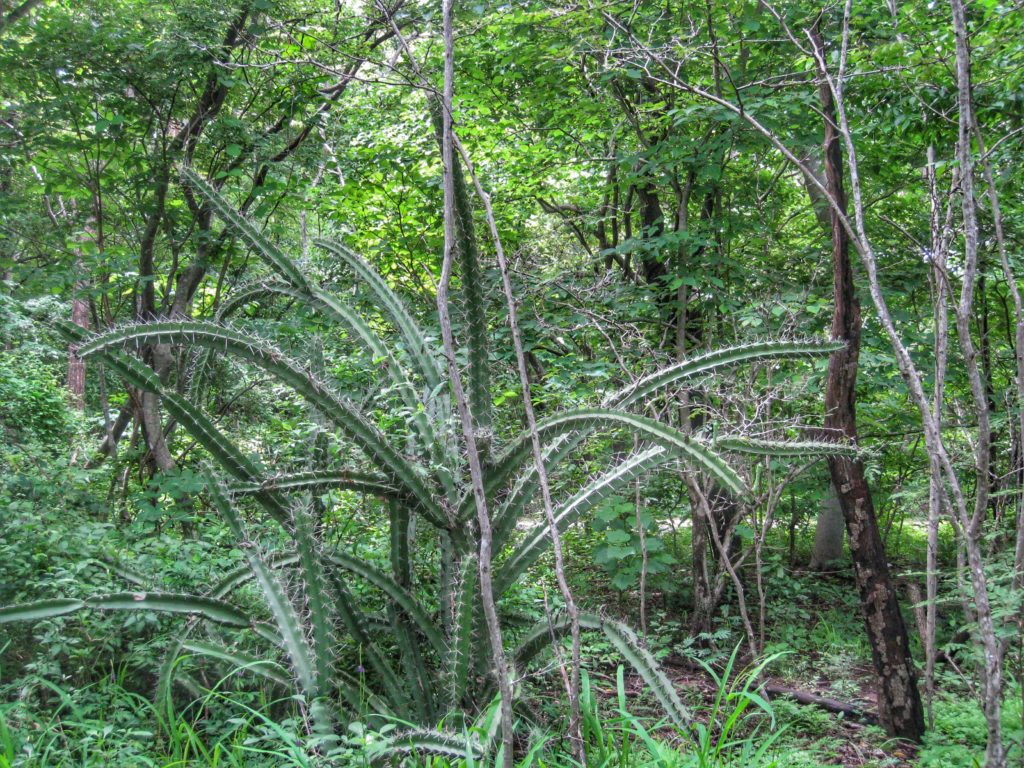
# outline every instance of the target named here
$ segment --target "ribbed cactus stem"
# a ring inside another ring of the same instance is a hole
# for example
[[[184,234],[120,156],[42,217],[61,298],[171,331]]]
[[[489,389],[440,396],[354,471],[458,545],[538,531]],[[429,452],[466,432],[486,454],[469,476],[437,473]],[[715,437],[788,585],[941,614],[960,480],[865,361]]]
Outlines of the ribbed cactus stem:
[[[474,223],[473,210],[462,164],[456,155],[452,161],[452,184],[454,193],[455,239],[461,300],[459,315],[465,327],[469,351],[468,394],[477,434],[477,442],[484,464],[488,463],[493,435],[490,381],[488,328],[484,283]],[[442,134],[441,104],[436,98],[430,100],[431,119],[440,144]]]

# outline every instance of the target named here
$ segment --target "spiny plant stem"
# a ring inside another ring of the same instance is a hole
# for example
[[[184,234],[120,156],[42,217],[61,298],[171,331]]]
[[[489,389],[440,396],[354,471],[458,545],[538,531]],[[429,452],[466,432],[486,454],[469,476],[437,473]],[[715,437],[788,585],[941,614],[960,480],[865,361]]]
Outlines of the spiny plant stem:
[[[491,571],[492,559],[492,534],[480,455],[477,446],[473,420],[456,361],[448,295],[456,243],[456,221],[452,111],[454,83],[454,41],[452,25],[453,0],[442,0],[444,51],[444,80],[442,98],[442,159],[444,178],[444,252],[441,277],[438,288],[437,303],[443,343],[453,393],[465,440],[479,527],[478,566],[481,596],[501,701],[501,716],[504,768],[513,768],[512,690],[494,594]]]
[[[570,708],[568,735],[574,744],[577,758],[583,768],[587,765],[585,744],[582,736],[579,694],[580,688],[581,644],[577,605],[566,577],[561,539],[555,515],[553,502],[532,400],[531,386],[518,317],[517,303],[514,295],[508,266],[489,194],[482,187],[469,155],[453,131],[450,139],[458,149],[484,208],[501,276],[503,290],[509,314],[509,323],[521,387],[525,415],[537,477],[553,549],[556,578],[570,622],[572,647],[571,667],[568,679],[567,692]]]

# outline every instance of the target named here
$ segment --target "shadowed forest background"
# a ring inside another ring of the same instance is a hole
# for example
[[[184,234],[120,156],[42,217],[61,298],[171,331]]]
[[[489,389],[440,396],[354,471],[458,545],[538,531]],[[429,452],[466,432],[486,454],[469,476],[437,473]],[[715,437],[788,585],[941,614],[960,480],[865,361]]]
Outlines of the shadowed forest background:
[[[0,766],[329,766],[679,768],[691,766],[1024,766],[1024,173],[1024,8],[1018,0],[543,2],[376,0],[0,0]]]

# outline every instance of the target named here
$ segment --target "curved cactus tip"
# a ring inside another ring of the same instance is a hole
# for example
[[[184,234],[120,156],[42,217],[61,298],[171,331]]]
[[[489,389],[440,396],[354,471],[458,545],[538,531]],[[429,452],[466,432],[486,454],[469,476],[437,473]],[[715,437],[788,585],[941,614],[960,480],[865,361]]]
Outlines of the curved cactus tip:
[[[790,458],[839,456],[854,458],[861,454],[857,444],[828,440],[808,441],[762,438],[740,435],[717,438],[713,444],[721,450],[758,456],[769,456],[777,458]]]
[[[578,617],[579,626],[583,629],[602,632],[623,658],[640,676],[648,686],[672,723],[680,729],[688,729],[692,720],[691,714],[680,698],[674,684],[651,653],[641,643],[635,632],[622,622],[597,613],[581,613]],[[516,662],[521,665],[525,665],[540,652],[550,647],[552,637],[564,637],[570,630],[571,624],[569,618],[563,613],[541,622],[528,633],[514,655]]]
[[[669,386],[723,369],[751,362],[780,360],[829,354],[845,347],[847,342],[840,340],[812,339],[799,340],[773,339],[759,340],[704,352],[655,371],[639,379],[632,384],[609,395],[604,401],[605,405],[626,406]]]
[[[371,760],[371,765],[380,765],[404,756],[418,757],[433,756],[455,760],[480,760],[483,756],[483,751],[477,739],[466,733],[462,734],[415,728],[400,733],[378,747]]]
[[[75,612],[85,607],[84,601],[70,598],[56,598],[27,603],[4,606],[0,606],[0,624],[27,621],[38,621],[57,617]]]

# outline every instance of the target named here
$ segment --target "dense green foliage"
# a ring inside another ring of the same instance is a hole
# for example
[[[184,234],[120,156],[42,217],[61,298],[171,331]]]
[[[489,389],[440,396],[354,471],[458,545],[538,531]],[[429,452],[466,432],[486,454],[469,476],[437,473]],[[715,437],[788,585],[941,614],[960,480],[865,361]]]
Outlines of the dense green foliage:
[[[514,689],[516,763],[569,768],[581,754],[567,729],[570,616],[561,595],[490,224],[507,253],[543,457],[584,636],[581,734],[589,766],[1011,764],[1024,753],[1023,341],[1019,299],[1024,210],[1019,160],[1024,121],[1024,24],[1014,3],[978,0],[965,8],[971,81],[959,90],[956,1],[828,5],[805,2],[455,4],[455,130],[468,155],[448,181],[441,170],[441,7],[423,2],[29,0],[0,7],[0,768],[61,765],[499,765],[498,680],[488,632],[470,454],[449,380],[436,301],[442,267],[445,184],[453,191],[455,263],[451,308],[493,530],[493,589]],[[929,720],[919,746],[888,740],[875,715],[881,662],[850,546],[831,572],[809,569],[838,460],[862,463],[893,591],[901,609]],[[822,68],[838,101],[860,329],[855,432],[822,431],[830,352],[847,349],[832,322],[835,234],[824,194]],[[901,338],[933,403],[948,465],[942,468],[893,341]],[[846,715],[796,702],[771,686],[849,703]],[[1001,712],[990,704],[986,647],[999,649]],[[968,507],[980,498],[976,526],[957,518],[950,480],[961,479]],[[1005,762],[992,760],[993,720],[1000,723]],[[973,162],[973,198],[963,196],[965,155]],[[964,325],[954,320],[970,288]]]

